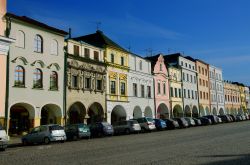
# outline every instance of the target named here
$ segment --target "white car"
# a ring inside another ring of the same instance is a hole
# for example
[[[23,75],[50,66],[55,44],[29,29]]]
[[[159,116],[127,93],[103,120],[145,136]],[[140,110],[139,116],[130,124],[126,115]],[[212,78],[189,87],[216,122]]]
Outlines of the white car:
[[[4,151],[7,147],[8,143],[8,137],[5,130],[3,129],[4,128],[0,126],[0,150]]]

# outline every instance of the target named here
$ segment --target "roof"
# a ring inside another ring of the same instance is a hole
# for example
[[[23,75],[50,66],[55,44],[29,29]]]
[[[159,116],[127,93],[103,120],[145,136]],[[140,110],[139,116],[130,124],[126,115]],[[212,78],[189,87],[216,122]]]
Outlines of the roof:
[[[154,56],[149,56],[144,58],[148,60],[151,62],[151,71],[153,72],[154,71],[154,67],[157,62],[159,57],[161,54],[158,54]]]
[[[14,14],[10,13],[8,13],[4,16],[19,20],[26,23],[31,24],[45,29],[61,34],[66,35],[69,33],[65,31],[64,31],[48,25],[46,24],[33,19],[25,16],[18,16]]]
[[[95,47],[105,48],[107,46],[113,47],[122,51],[129,53],[126,49],[123,48],[119,45],[113,41],[102,32],[103,31],[97,30],[96,33],[91,34],[87,35],[74,38],[73,39],[77,41],[83,41],[92,45],[97,46]]]

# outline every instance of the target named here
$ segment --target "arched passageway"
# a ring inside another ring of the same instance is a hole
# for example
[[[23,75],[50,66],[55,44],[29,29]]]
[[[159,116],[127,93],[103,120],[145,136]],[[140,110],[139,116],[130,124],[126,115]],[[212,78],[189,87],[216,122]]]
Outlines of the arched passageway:
[[[157,111],[157,118],[164,119],[169,118],[169,111],[167,105],[163,103],[162,103],[158,106]]]
[[[84,119],[86,115],[86,110],[84,105],[80,102],[76,102],[70,106],[68,113],[68,122],[69,124],[84,123]]]
[[[136,119],[142,117],[142,111],[140,107],[138,106],[136,106],[133,111],[133,118]]]
[[[192,117],[199,117],[199,112],[197,107],[195,106],[193,106],[192,111]]]
[[[127,117],[125,109],[122,107],[124,106],[118,105],[114,107],[111,114],[111,124],[112,124],[117,121],[126,120],[126,116]]]
[[[184,115],[186,117],[191,117],[191,111],[189,106],[187,105],[185,106]]]
[[[44,106],[43,106],[41,110],[41,119],[40,123],[41,125],[54,124],[62,124],[62,112],[60,107],[54,104],[48,104]]]
[[[152,110],[148,105],[145,109],[144,114],[145,117],[149,117],[153,118],[153,115]]]
[[[178,104],[174,106],[173,111],[173,117],[183,117],[183,112],[182,107]]]
[[[88,114],[89,118],[87,120],[87,124],[92,124],[96,122],[100,122],[103,121],[104,117],[104,111],[102,105],[99,103],[96,102],[94,103],[90,106],[88,110]]]

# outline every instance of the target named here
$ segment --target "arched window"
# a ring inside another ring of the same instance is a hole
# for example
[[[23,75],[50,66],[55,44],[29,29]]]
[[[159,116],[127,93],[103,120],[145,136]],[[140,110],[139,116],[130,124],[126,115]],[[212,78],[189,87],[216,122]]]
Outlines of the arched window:
[[[44,52],[43,51],[43,40],[41,36],[40,35],[36,35],[34,39],[34,51],[40,53]]]
[[[58,55],[58,44],[57,40],[52,40],[51,45],[51,54],[54,55]]]
[[[57,72],[53,71],[50,75],[50,89],[53,90],[57,90],[58,88],[58,76]]]
[[[18,47],[25,48],[25,33],[24,32],[19,30],[17,33],[16,42],[16,46]]]
[[[15,80],[14,85],[17,86],[24,86],[25,84],[25,71],[23,67],[21,66],[16,66],[15,71]]]
[[[41,70],[39,69],[35,69],[34,73],[33,74],[33,87],[36,88],[42,88],[43,86],[43,74]]]

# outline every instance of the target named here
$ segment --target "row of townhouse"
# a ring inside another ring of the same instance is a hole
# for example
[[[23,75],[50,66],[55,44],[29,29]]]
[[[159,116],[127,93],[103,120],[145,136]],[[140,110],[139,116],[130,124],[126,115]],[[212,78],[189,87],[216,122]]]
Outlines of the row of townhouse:
[[[196,117],[211,114],[244,113],[249,106],[249,88],[237,83],[228,85],[223,81],[222,70],[192,57],[186,57],[179,53],[167,55],[160,54],[144,58],[128,51],[113,41],[99,30],[92,34],[73,38],[66,32],[25,16],[19,16],[6,12],[6,8],[1,6],[0,66],[0,75],[1,79],[0,84],[0,123],[5,126],[10,134],[19,134],[39,125],[55,123],[63,125],[74,123],[85,123],[89,124],[100,121],[106,121],[112,124],[117,121],[122,120],[143,117],[167,118],[172,117],[192,116]],[[2,4],[6,4],[4,0],[0,0]]]

